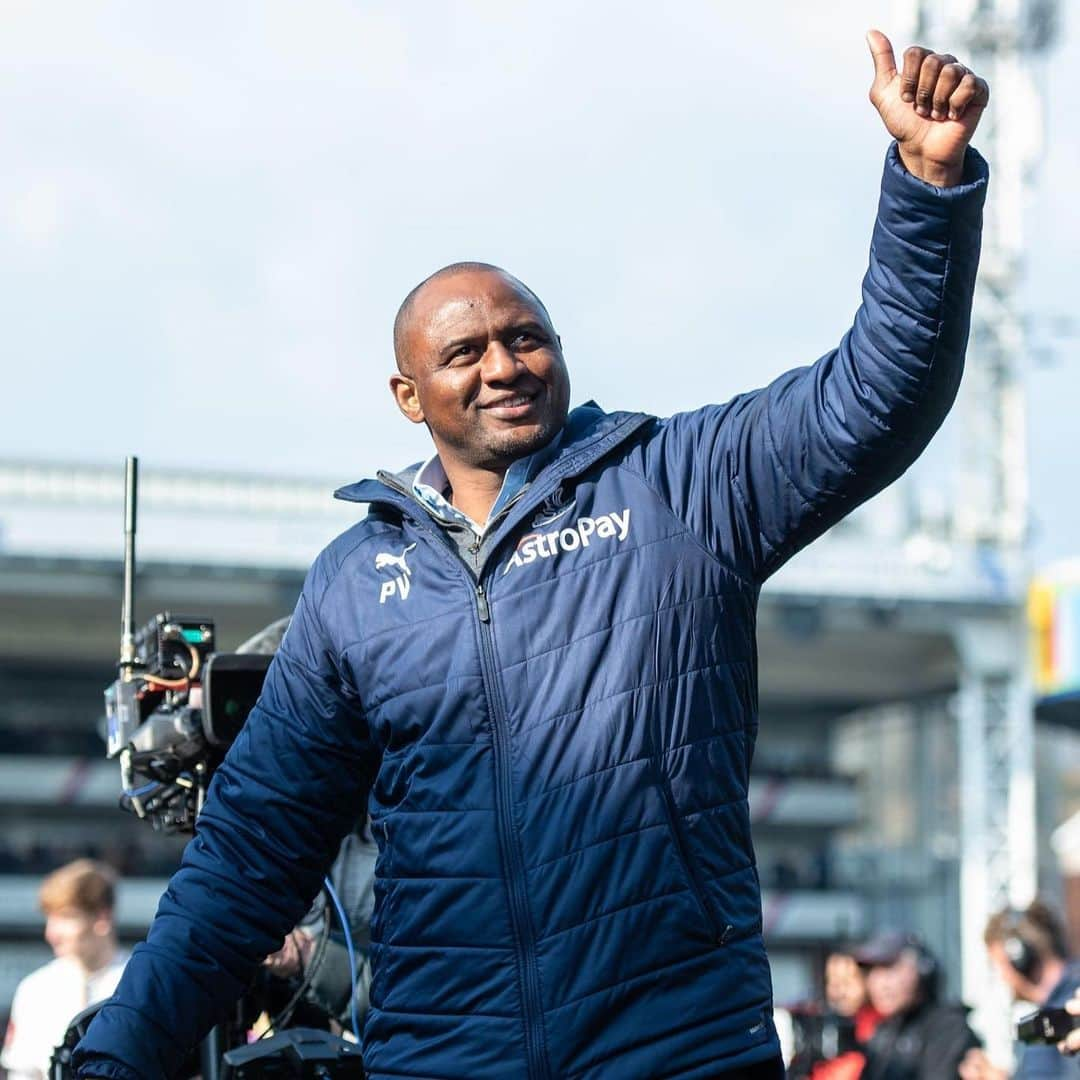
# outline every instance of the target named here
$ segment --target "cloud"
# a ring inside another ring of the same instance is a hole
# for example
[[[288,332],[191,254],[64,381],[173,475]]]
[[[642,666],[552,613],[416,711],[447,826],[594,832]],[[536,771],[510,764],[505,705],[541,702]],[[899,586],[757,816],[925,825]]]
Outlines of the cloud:
[[[18,359],[19,377],[0,409],[0,454],[109,459],[135,449],[156,461],[325,474],[329,461],[351,475],[422,455],[424,433],[400,422],[386,395],[390,321],[402,294],[429,270],[453,259],[479,257],[506,264],[544,294],[566,338],[578,392],[617,407],[681,408],[729,395],[826,351],[845,329],[857,303],[885,138],[865,97],[871,68],[861,37],[868,21],[894,26],[888,4],[837,3],[828,10],[795,2],[731,10],[703,0],[660,9],[614,4],[479,2],[411,7],[391,3],[84,5],[9,3],[0,48],[0,99],[7,150],[0,185],[0,310],[6,352]],[[1050,132],[1070,183],[1076,136],[1052,124]],[[202,439],[167,438],[190,425],[209,434]]]

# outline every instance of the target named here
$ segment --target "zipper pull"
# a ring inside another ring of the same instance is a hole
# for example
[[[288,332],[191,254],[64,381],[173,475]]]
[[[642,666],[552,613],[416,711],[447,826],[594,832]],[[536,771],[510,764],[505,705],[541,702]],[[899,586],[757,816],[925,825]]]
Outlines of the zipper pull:
[[[487,598],[482,584],[476,585],[476,594],[479,617],[483,623],[490,623],[490,613]]]

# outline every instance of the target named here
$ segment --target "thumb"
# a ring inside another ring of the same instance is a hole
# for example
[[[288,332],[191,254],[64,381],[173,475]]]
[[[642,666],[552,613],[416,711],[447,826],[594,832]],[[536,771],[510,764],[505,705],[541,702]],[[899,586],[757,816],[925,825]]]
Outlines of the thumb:
[[[890,82],[897,72],[894,52],[890,41],[883,33],[875,29],[867,31],[866,39],[872,55],[875,71],[875,83],[882,84]]]

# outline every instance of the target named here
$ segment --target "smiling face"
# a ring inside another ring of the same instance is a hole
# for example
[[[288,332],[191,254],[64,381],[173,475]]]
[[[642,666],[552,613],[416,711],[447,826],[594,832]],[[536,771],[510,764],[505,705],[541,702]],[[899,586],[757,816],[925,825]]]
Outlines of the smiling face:
[[[391,378],[391,388],[400,411],[414,423],[426,423],[448,475],[456,469],[503,472],[515,461],[546,446],[563,427],[568,412],[570,384],[559,341],[544,306],[520,282],[504,272],[493,268],[455,271],[433,277],[406,303],[396,342],[400,372]]]

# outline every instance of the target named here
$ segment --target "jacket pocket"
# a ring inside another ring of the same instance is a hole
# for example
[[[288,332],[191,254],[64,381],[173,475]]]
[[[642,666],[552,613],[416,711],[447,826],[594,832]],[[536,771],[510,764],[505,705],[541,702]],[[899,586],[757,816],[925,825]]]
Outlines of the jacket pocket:
[[[678,814],[670,784],[657,760],[653,757],[653,766],[655,773],[655,783],[660,793],[665,812],[667,826],[673,849],[684,877],[710,939],[717,944],[724,944],[733,928],[716,917],[709,905],[704,885],[689,856],[687,841]]]

